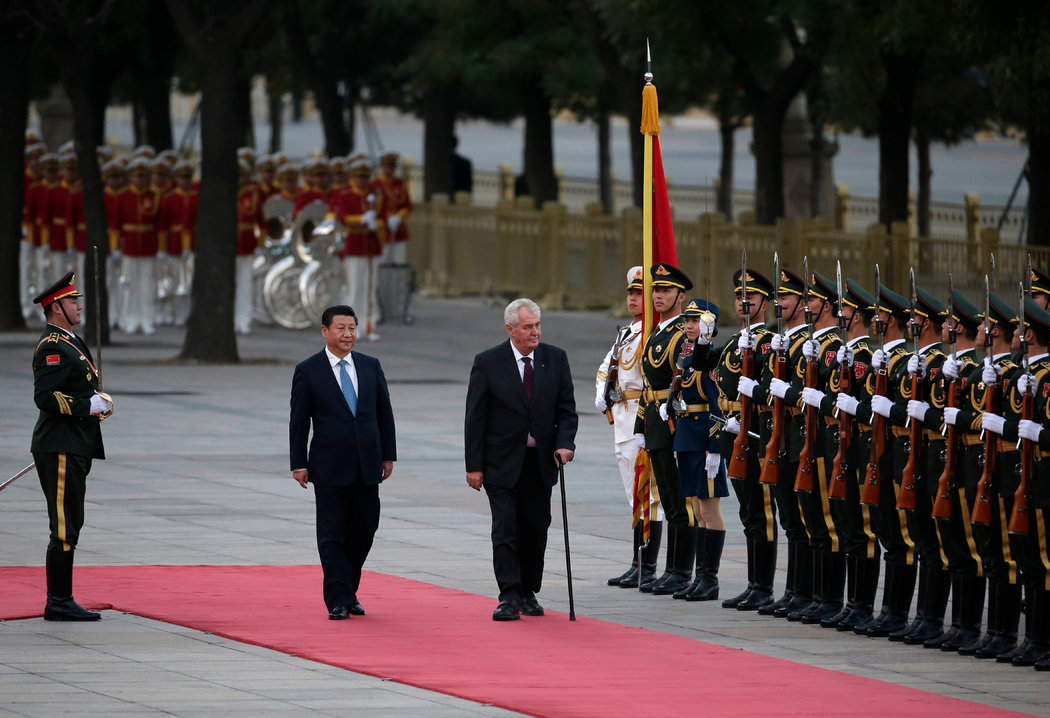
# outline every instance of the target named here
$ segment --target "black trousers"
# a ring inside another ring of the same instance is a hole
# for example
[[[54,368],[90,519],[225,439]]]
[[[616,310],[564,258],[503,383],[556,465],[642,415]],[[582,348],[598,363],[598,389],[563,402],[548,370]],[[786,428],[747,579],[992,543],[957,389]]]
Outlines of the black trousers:
[[[40,484],[46,499],[49,521],[50,536],[48,550],[71,551],[75,549],[84,523],[84,503],[87,477],[93,464],[91,458],[63,452],[59,453],[33,453]]]
[[[493,549],[493,567],[499,590],[499,601],[522,602],[528,595],[538,593],[541,588],[548,529],[551,523],[551,488],[540,475],[538,454],[534,448],[528,448],[516,485],[510,488],[484,485],[489,502],[492,519],[491,537]]]
[[[330,611],[336,606],[345,606],[355,601],[361,578],[362,567],[370,551],[379,522],[380,508],[379,485],[367,485],[355,480],[353,484],[342,486],[314,486],[316,513],[316,528],[318,551],[324,576],[323,587],[324,600]]]

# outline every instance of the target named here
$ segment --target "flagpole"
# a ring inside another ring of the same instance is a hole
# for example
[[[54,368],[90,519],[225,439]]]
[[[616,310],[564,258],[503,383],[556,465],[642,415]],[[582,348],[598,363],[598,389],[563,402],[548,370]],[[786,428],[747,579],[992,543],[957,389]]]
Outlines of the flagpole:
[[[659,132],[659,126],[656,89],[652,82],[650,47],[647,39],[647,70],[644,76],[645,83],[642,100],[642,118],[640,130],[644,136],[643,191],[643,298],[644,304],[642,345],[643,347],[656,322],[652,302],[650,269],[653,263],[653,135]]]

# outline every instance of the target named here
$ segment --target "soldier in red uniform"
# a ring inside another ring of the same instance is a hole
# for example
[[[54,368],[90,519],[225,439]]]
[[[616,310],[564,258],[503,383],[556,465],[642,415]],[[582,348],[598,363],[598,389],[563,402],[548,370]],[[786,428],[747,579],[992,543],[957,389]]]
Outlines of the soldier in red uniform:
[[[238,223],[236,242],[235,301],[235,330],[240,334],[250,334],[253,309],[253,264],[255,255],[263,255],[263,244],[265,233],[265,221],[262,210],[262,195],[258,186],[251,181],[251,168],[245,160],[239,162]]]
[[[124,162],[120,157],[107,161],[101,168],[104,185],[104,198],[106,210],[107,223],[116,215],[119,195],[124,191],[127,185],[127,175]],[[110,251],[106,257],[106,280],[108,299],[108,320],[111,328],[117,328],[122,311],[122,293],[121,289],[122,261]],[[122,244],[118,235],[118,245],[116,249],[122,250]]]
[[[346,227],[345,243],[342,252],[346,283],[346,304],[354,308],[359,318],[359,335],[368,341],[377,341],[380,337],[375,331],[376,292],[375,270],[376,258],[380,256],[385,232],[383,195],[370,185],[371,169],[366,159],[360,159],[351,164],[351,183],[348,189],[333,195],[329,216],[336,218]]]
[[[303,166],[303,186],[299,189],[295,199],[295,207],[293,216],[297,216],[304,207],[316,201],[328,202],[326,182],[325,178],[328,173],[327,164],[323,159],[315,158],[305,162]]]
[[[259,161],[256,167],[258,175],[258,183],[259,189],[262,195],[262,202],[279,192],[276,179],[277,163],[272,155],[265,155]]]
[[[58,154],[46,153],[40,159],[42,174],[40,182],[35,187],[28,211],[28,219],[33,222],[36,253],[37,286],[45,286],[49,284],[48,278],[55,274],[52,268],[52,251],[51,238],[54,219],[56,215],[55,202],[60,191],[61,180],[59,176],[60,163]],[[60,212],[64,212],[65,192],[61,191],[63,204]],[[58,251],[64,252],[64,234]]]
[[[403,224],[412,211],[412,205],[407,186],[404,180],[395,176],[399,157],[398,153],[387,153],[380,158],[380,176],[372,183],[375,190],[383,195],[387,235],[383,251],[383,261],[399,265],[407,265],[407,242],[409,238],[407,227]]]
[[[330,159],[328,164],[331,172],[331,183],[329,189],[329,200],[333,197],[335,193],[348,189],[350,185],[350,176],[349,171],[350,165],[353,159],[348,157],[335,157]]]
[[[110,240],[110,253],[116,260],[122,257],[118,242],[123,241],[123,272],[125,280],[121,314],[119,320],[120,327],[127,333],[142,332],[146,334],[154,333],[156,285],[155,263],[159,247],[156,227],[159,202],[156,194],[149,186],[151,162],[143,156],[130,161],[128,168],[129,185],[117,198],[113,215],[108,217]]]
[[[71,256],[70,271],[74,271],[77,276],[85,276],[86,238],[86,217],[85,213],[82,183],[75,154],[69,159],[63,162],[63,180],[66,184],[68,192],[64,220],[68,250]]]
[[[36,248],[39,244],[35,226],[35,198],[42,179],[42,171],[40,159],[47,151],[47,147],[38,141],[30,143],[32,131],[28,131],[26,136],[27,146],[25,153],[23,222],[19,258],[20,295],[23,316],[26,320],[37,315],[32,300],[39,286],[36,268]]]
[[[299,188],[299,173],[298,169],[294,164],[286,162],[280,165],[277,171],[276,177],[277,185],[277,194],[286,199],[295,202]]]

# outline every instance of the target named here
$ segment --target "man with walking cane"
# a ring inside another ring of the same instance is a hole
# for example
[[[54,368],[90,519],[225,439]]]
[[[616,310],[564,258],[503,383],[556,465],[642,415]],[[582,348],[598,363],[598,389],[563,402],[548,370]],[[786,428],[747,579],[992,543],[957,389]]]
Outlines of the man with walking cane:
[[[523,298],[512,301],[503,312],[508,341],[475,355],[467,392],[465,416],[465,461],[467,485],[479,492],[484,486],[492,515],[493,568],[499,589],[499,603],[492,620],[500,621],[517,620],[521,615],[542,616],[544,612],[536,597],[541,587],[547,532],[551,522],[550,501],[559,467],[573,459],[578,420],[570,370],[564,350],[541,342],[540,308],[533,301]]]

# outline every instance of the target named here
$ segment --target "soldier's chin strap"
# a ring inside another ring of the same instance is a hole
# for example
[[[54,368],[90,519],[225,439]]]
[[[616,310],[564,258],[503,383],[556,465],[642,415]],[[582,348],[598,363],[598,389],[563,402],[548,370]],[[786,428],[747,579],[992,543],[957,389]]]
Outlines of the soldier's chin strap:
[[[67,314],[61,299],[59,299],[52,303],[52,306],[57,303],[65,319],[67,324],[70,328],[70,332],[73,325]],[[45,321],[47,318],[45,313],[45,315]]]
[[[790,313],[787,317],[783,317],[785,321],[790,322],[796,315],[799,309],[802,304],[802,299],[801,295],[793,295],[796,296],[796,302]]]
[[[813,318],[813,322],[814,324],[818,323],[825,310],[828,305],[829,307],[829,303],[826,299],[822,301],[820,309]]]

